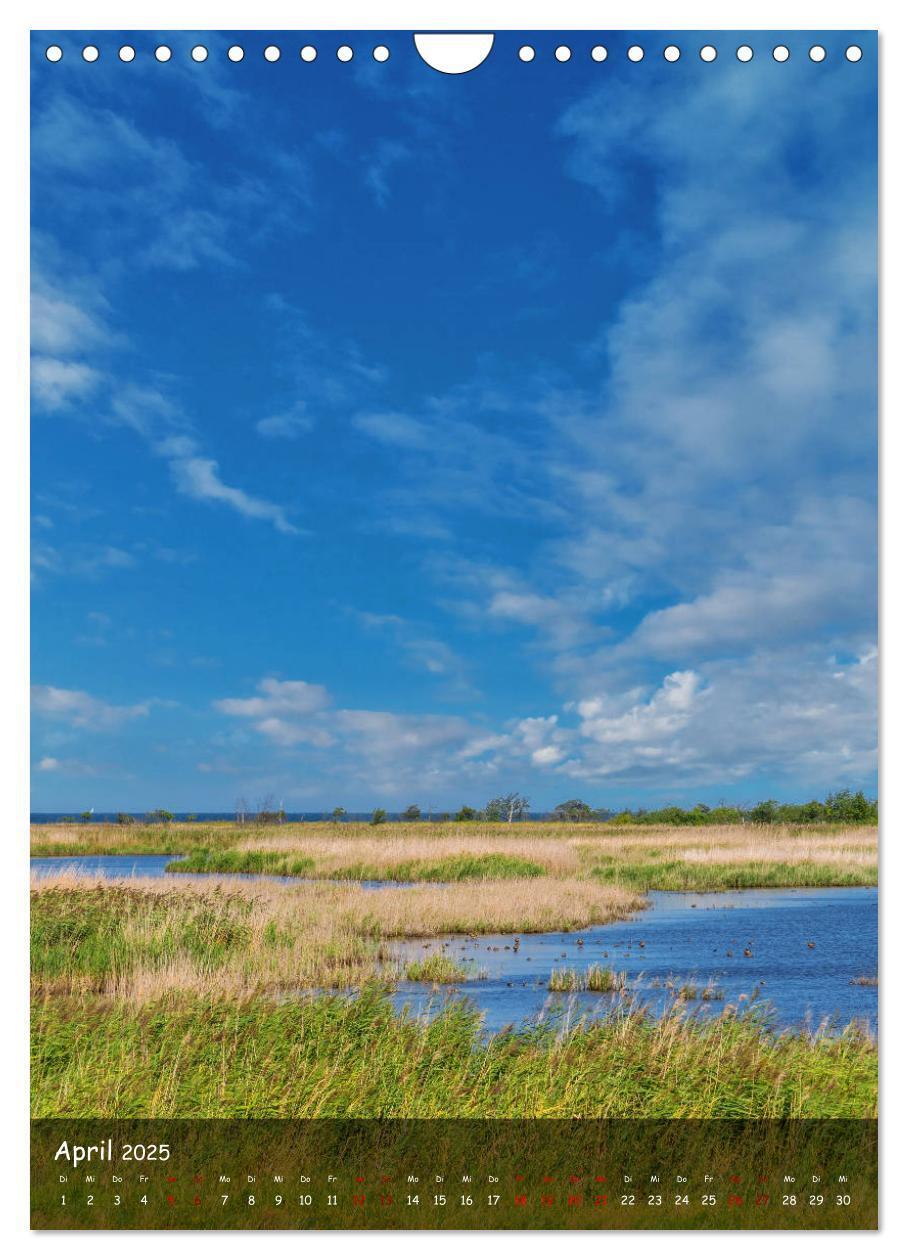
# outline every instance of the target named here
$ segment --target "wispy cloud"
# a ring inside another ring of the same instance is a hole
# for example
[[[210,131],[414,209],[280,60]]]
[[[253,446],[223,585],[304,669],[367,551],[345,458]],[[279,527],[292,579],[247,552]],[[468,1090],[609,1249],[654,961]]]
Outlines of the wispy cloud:
[[[34,714],[51,722],[94,731],[105,731],[114,730],[135,718],[148,716],[150,705],[146,702],[130,705],[114,705],[80,690],[72,690],[46,685],[34,685],[31,690],[31,705]]]
[[[290,522],[284,509],[278,505],[252,495],[237,487],[225,483],[220,475],[217,461],[197,454],[181,454],[170,457],[169,464],[174,483],[179,492],[199,501],[221,504],[248,518],[269,521],[280,532],[286,534],[300,534],[300,530]]]
[[[429,632],[425,627],[397,614],[378,614],[366,611],[355,611],[354,615],[363,627],[389,638],[407,665],[421,673],[427,674],[444,684],[448,694],[455,694],[461,697],[476,696],[478,692],[470,680],[470,666],[468,661],[445,641]]]
[[[294,438],[311,430],[314,424],[313,418],[304,402],[297,402],[291,407],[284,411],[278,412],[265,417],[257,422],[256,429],[262,436],[269,437]]]
[[[390,175],[394,167],[412,157],[410,149],[403,143],[398,140],[385,138],[379,140],[374,147],[365,171],[365,182],[380,207],[385,209],[391,197]]]
[[[144,440],[152,454],[167,458],[176,491],[198,501],[223,505],[248,519],[268,521],[282,534],[298,534],[303,532],[291,522],[284,507],[223,480],[218,461],[201,450],[188,419],[171,394],[157,383],[142,383],[126,378],[109,366],[104,371],[86,362],[88,354],[102,344],[107,349],[122,348],[123,341],[108,336],[103,325],[64,295],[62,288],[52,289],[41,271],[35,274],[38,309],[36,345],[81,352],[81,360],[66,360],[38,354],[32,360],[32,393],[35,404],[51,412],[96,398],[91,419],[100,414],[107,425],[128,427]],[[53,549],[45,548],[36,555],[36,567],[51,572],[60,570]]]
[[[102,378],[100,373],[84,363],[63,360],[40,355],[33,357],[31,366],[32,396],[42,406],[51,411],[58,410],[75,401],[84,401],[97,391]]]
[[[44,576],[59,575],[94,578],[109,572],[129,569],[135,566],[136,558],[124,548],[107,544],[67,543],[57,546],[35,541],[31,549],[31,562],[33,579],[39,582]]]

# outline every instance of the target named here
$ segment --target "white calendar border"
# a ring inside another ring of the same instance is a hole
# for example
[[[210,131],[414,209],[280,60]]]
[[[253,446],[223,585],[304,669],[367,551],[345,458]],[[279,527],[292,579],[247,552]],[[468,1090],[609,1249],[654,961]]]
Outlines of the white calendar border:
[[[125,1248],[132,1254],[198,1255],[199,1249],[241,1255],[253,1244],[329,1255],[357,1246],[377,1257],[425,1254],[459,1260],[465,1247],[478,1257],[518,1246],[523,1256],[547,1256],[558,1234],[399,1232],[355,1234],[240,1233],[27,1233],[27,929],[26,918],[28,794],[27,717],[27,300],[27,29],[396,29],[413,30],[880,29],[881,100],[887,124],[880,134],[886,180],[881,205],[886,267],[882,294],[881,391],[883,571],[886,595],[881,608],[886,702],[881,711],[885,736],[881,775],[886,843],[880,946],[887,974],[903,976],[892,919],[905,918],[894,898],[904,890],[908,857],[908,739],[903,711],[908,700],[908,660],[904,548],[908,532],[905,340],[908,335],[906,242],[893,225],[908,222],[908,177],[898,149],[908,111],[908,24],[904,4],[884,1],[799,0],[752,3],[646,0],[593,3],[589,0],[453,2],[331,0],[322,19],[308,6],[259,0],[250,23],[248,5],[236,0],[137,0],[129,4],[50,0],[8,4],[0,18],[4,196],[1,203],[4,271],[0,386],[5,404],[0,425],[0,550],[5,613],[0,629],[0,693],[4,701],[0,726],[0,799],[8,804],[6,844],[18,854],[18,877],[3,881],[8,901],[3,918],[6,994],[16,994],[18,1016],[0,1048],[0,1064],[13,1126],[3,1125],[0,1229],[16,1232],[16,1244],[57,1260],[62,1249],[75,1260]],[[884,1087],[882,1233],[740,1233],[732,1240],[721,1232],[573,1233],[564,1242],[580,1254],[632,1246],[635,1258],[668,1252],[679,1257],[770,1249],[781,1258],[820,1246],[826,1255],[870,1245],[888,1249],[906,1237],[906,1192],[894,1182],[908,1127],[899,1051],[906,1044],[906,1016],[895,1003],[884,1008]]]

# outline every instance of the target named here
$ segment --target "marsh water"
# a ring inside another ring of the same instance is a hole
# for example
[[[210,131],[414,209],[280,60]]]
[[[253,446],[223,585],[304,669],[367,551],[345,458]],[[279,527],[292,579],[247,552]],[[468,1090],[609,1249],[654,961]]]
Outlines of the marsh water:
[[[487,1032],[544,1018],[600,1013],[627,1000],[645,1004],[655,1015],[675,1001],[680,982],[722,995],[713,1000],[693,999],[684,1005],[699,1018],[718,1015],[729,1003],[744,1008],[756,1002],[775,1029],[816,1027],[825,1020],[838,1028],[855,1019],[877,1030],[877,988],[853,982],[877,977],[877,888],[827,888],[755,890],[706,894],[651,893],[650,907],[628,920],[577,931],[465,938],[458,936],[408,941],[400,945],[400,956],[409,961],[440,950],[476,976],[463,984],[439,987],[402,980],[392,998],[396,1005],[422,1016],[455,997],[468,997],[482,1013]],[[33,859],[32,874],[53,875],[68,869],[107,879],[163,876],[174,854]],[[547,990],[552,971],[569,970],[582,974],[595,965],[627,974],[627,996],[583,992],[555,995]],[[175,878],[216,881],[224,876],[186,874]],[[294,882],[285,877],[246,876]]]
[[[300,877],[264,874],[192,872],[170,871],[166,869],[169,863],[179,860],[183,854],[153,854],[149,855],[95,855],[30,858],[31,875],[39,877],[51,877],[67,872],[109,880],[128,878],[155,878],[164,877],[203,882],[222,882],[226,879],[250,881],[268,881],[280,883],[319,882],[340,882],[336,881],[309,881]],[[361,881],[360,886],[366,888],[380,888],[385,886],[385,881]]]
[[[877,889],[869,888],[763,890],[707,894],[649,893],[651,907],[629,920],[575,932],[448,939],[407,943],[402,951],[409,959],[439,948],[460,964],[480,970],[485,977],[427,995],[425,985],[401,983],[394,1001],[420,1013],[449,994],[467,995],[484,1013],[489,1031],[547,1016],[601,1012],[628,999],[604,993],[548,993],[551,972],[569,969],[581,974],[594,965],[626,973],[628,996],[657,1014],[674,1002],[681,982],[722,996],[684,1003],[691,1013],[704,1017],[717,1016],[729,1003],[744,1008],[759,1002],[763,1014],[775,1029],[811,1027],[829,1020],[836,1028],[856,1019],[877,1030],[877,987],[852,982],[877,977]]]

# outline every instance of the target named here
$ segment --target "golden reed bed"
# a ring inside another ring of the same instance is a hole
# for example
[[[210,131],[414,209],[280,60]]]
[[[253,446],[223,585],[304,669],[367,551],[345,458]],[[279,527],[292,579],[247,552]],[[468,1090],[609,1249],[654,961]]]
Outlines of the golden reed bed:
[[[430,886],[365,889],[353,884],[253,882],[227,877],[192,882],[180,877],[105,881],[69,873],[32,879],[33,991],[36,996],[99,993],[142,1001],[170,992],[242,996],[292,989],[343,988],[398,977],[401,965],[391,941],[408,937],[570,930],[623,918],[646,906],[643,896],[599,883],[543,878]],[[56,946],[61,938],[76,941],[87,933],[98,934],[96,945],[84,941],[62,960]]]
[[[286,824],[282,826],[177,823],[169,826],[32,825],[32,849],[59,857],[69,853],[183,853],[200,848],[279,852],[314,859],[316,874],[358,864],[385,868],[409,861],[426,862],[464,855],[481,857],[501,854],[538,863],[554,878],[582,877],[598,859],[611,857],[629,861],[680,861],[699,864],[750,862],[808,862],[853,868],[872,867],[877,861],[877,828],[870,826],[853,827],[743,824],[696,827],[641,827],[533,822],[510,825],[481,823],[389,823],[377,828],[361,823]]]

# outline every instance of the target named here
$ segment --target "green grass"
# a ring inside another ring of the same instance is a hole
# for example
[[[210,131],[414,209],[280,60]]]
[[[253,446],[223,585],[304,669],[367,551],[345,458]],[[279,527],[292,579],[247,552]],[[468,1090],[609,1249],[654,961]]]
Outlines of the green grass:
[[[433,953],[421,959],[414,960],[406,965],[404,973],[407,980],[418,982],[428,982],[438,984],[452,984],[466,981],[477,976],[443,953]]]
[[[541,876],[546,874],[545,867],[538,863],[504,854],[474,855],[463,854],[433,861],[413,860],[384,864],[358,863],[317,872],[320,878],[357,881],[418,882],[448,883],[475,880],[495,880]],[[167,871],[182,872],[240,874],[244,873],[295,876],[312,876],[315,872],[315,860],[309,857],[263,850],[225,851],[199,850],[183,859],[168,863]]]
[[[584,972],[579,972],[573,969],[556,969],[551,974],[547,989],[554,992],[577,992],[581,991],[600,992],[621,992],[626,988],[627,976],[625,972],[617,972],[594,964]]]
[[[617,857],[599,857],[590,870],[591,875],[607,883],[614,883],[644,891],[704,892],[739,889],[803,887],[877,886],[877,865],[848,870],[809,861],[797,862],[758,861],[723,863],[696,863],[680,859],[642,861]],[[652,850],[654,858],[658,851]]]
[[[32,896],[30,963],[33,984],[52,991],[57,983],[68,989],[102,990],[113,977],[124,976],[137,966],[160,966],[182,955],[204,971],[213,970],[249,945],[251,934],[248,924],[250,902],[237,896],[203,896],[189,900],[133,888],[112,886],[81,889],[76,899],[70,889],[48,889]],[[131,919],[132,930],[124,930],[125,919]]]
[[[377,864],[359,863],[340,868],[331,873],[334,878],[357,880],[383,880],[393,882],[431,882],[448,883],[475,880],[501,880],[542,876],[546,874],[545,867],[533,861],[504,854],[495,853],[486,855],[457,855],[433,861],[417,860],[404,861],[385,865]]]
[[[769,1035],[756,1019],[648,1020],[639,1012],[624,1012],[561,1034],[551,1025],[502,1034],[482,1043],[477,1015],[462,1003],[449,1004],[432,1021],[412,1020],[398,1014],[378,993],[367,991],[355,999],[324,997],[311,1000],[223,1002],[189,998],[136,1005],[92,997],[35,1002],[32,1025],[32,1108],[34,1117],[309,1117],[491,1118],[605,1116],[664,1118],[873,1117],[876,1113],[877,1051],[872,1041],[854,1027],[837,1036]]]
[[[194,850],[188,857],[168,863],[166,869],[171,872],[272,875],[295,877],[310,876],[315,868],[315,861],[310,857],[264,850],[251,850],[241,851],[229,849],[215,851],[208,849]]]
[[[98,854],[137,855],[152,854],[170,854],[192,848],[229,849],[243,837],[239,829],[223,824],[180,824],[119,826],[112,824],[86,825],[84,837],[79,834],[79,828],[37,824],[32,830],[31,856],[88,856]],[[61,834],[66,831],[66,841],[45,838],[51,833]]]

